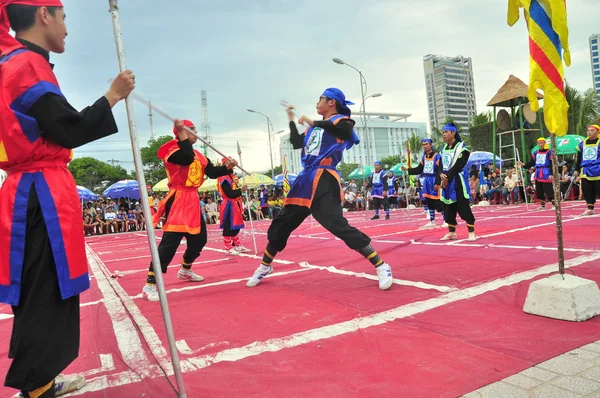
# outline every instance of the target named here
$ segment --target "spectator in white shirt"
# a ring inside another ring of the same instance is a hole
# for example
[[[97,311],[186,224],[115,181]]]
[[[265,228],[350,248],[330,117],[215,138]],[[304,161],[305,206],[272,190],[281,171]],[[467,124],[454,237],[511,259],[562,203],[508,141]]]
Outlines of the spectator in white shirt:
[[[504,192],[503,190],[505,204],[508,204],[508,198],[509,194],[513,195],[513,202],[517,204],[519,197],[519,190],[518,188],[519,184],[519,180],[513,169],[507,169],[507,175],[504,181]]]

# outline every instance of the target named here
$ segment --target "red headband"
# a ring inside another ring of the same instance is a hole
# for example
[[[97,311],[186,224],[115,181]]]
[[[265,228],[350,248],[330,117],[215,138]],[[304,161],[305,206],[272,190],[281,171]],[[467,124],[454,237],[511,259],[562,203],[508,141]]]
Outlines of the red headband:
[[[187,120],[183,120],[183,125],[189,128],[195,127],[195,126],[191,121]],[[176,137],[177,135],[177,129],[175,126],[173,129],[173,133]]]
[[[15,50],[15,49],[23,47],[9,32],[10,28],[10,24],[6,10],[6,6],[14,4],[41,7],[63,7],[61,0],[0,0],[0,53],[7,54]]]

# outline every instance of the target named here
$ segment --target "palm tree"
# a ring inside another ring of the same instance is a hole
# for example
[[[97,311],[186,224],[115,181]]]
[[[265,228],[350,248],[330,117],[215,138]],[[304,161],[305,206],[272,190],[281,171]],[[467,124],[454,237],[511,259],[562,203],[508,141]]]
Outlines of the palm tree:
[[[487,111],[489,112],[484,112],[477,115],[473,118],[469,127],[473,127],[478,126],[484,124],[491,123],[493,119],[493,116],[492,111]]]
[[[422,138],[413,133],[409,138],[408,141],[410,145],[412,158],[411,160],[414,162],[418,161],[419,155],[421,152],[421,142]]]
[[[586,135],[587,126],[588,126],[599,116],[596,101],[596,94],[593,89],[589,89],[583,93],[567,84],[566,83],[565,92],[566,99],[569,105],[568,116],[568,134]]]

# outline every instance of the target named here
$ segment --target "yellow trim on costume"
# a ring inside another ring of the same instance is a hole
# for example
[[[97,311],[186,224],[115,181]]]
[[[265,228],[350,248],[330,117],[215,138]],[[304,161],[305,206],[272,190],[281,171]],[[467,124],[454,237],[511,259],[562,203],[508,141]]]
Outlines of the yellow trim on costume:
[[[374,257],[377,256],[377,252],[375,250],[374,252],[370,254],[367,258],[367,260],[369,260]]]
[[[266,249],[264,252],[264,256],[265,255],[271,259],[272,261],[274,258],[274,256],[270,254]]]
[[[32,398],[38,398],[53,387],[54,380],[49,383],[48,384],[33,391],[29,392],[29,396]]]
[[[384,261],[380,259],[378,263],[374,265],[376,266],[374,267],[377,267],[383,264],[384,262]]]
[[[4,142],[0,141],[0,162],[7,162],[8,160],[7,154],[3,143]]]

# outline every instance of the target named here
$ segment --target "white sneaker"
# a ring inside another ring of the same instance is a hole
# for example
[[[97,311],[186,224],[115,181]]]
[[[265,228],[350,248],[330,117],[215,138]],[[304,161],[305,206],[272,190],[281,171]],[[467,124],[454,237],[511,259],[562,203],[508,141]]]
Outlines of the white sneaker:
[[[445,221],[441,226],[441,228],[448,228],[448,225]]]
[[[475,241],[479,239],[478,235],[477,237],[475,233],[476,232],[469,232],[468,242],[469,241]]]
[[[235,249],[238,253],[250,253],[251,251],[250,249],[246,248],[243,246],[236,246]]]
[[[60,375],[56,377],[55,382],[55,388],[54,388],[56,396],[61,396],[68,393],[78,390],[84,386],[86,382],[84,376],[77,374],[75,375]]]
[[[585,211],[580,215],[585,216],[590,216],[594,215],[594,210],[589,209]]]
[[[142,290],[142,295],[145,300],[152,302],[157,302],[159,301],[159,297],[156,285],[154,284],[146,284]]]
[[[419,229],[427,229],[436,228],[436,225],[434,221],[429,221],[428,223],[420,227]]]
[[[226,256],[227,255],[238,256],[241,254],[234,248],[232,248],[225,251]]]
[[[440,239],[442,241],[452,240],[456,240],[457,238],[457,234],[454,232],[448,232],[445,236]]]
[[[177,277],[179,279],[186,280],[192,282],[200,282],[204,280],[205,279],[201,276],[196,274],[191,270],[186,270],[182,268],[180,268],[178,272]]]
[[[392,275],[391,268],[387,263],[384,263],[376,268],[377,274],[379,281],[379,288],[382,290],[386,290],[390,288],[393,283],[393,279]]]
[[[255,271],[253,275],[248,281],[246,284],[247,287],[254,287],[258,285],[262,278],[273,272],[273,267],[271,266],[266,266],[262,264],[255,270]]]

